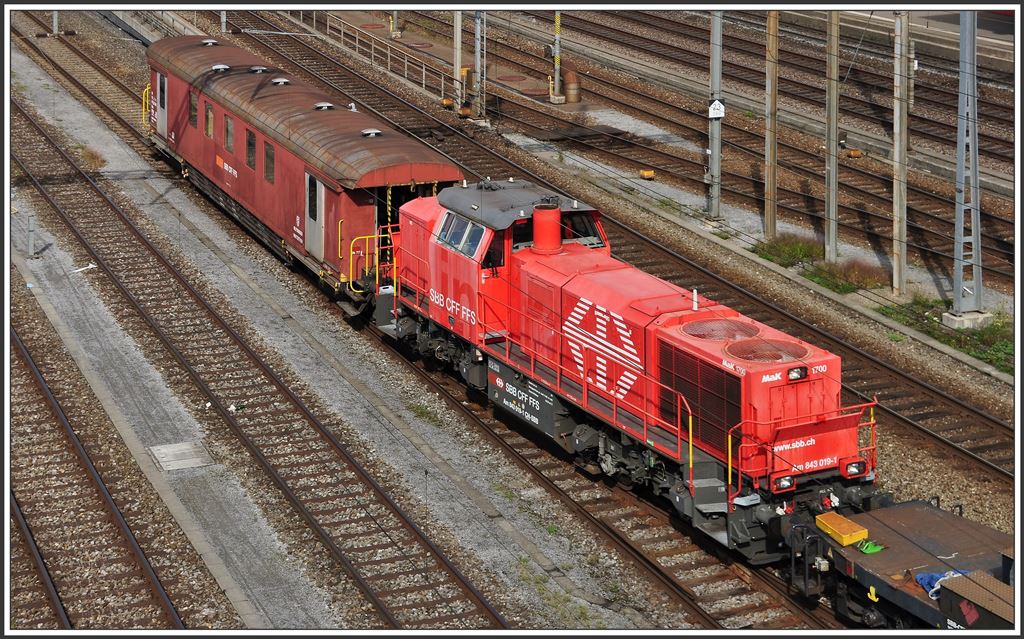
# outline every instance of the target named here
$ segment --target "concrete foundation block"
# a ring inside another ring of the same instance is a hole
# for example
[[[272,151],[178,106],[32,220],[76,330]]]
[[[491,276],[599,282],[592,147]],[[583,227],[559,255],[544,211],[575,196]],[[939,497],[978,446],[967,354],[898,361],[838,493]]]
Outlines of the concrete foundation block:
[[[946,326],[958,330],[983,328],[992,322],[992,314],[987,312],[975,311],[968,311],[959,316],[949,312],[944,313],[942,317],[942,323]]]

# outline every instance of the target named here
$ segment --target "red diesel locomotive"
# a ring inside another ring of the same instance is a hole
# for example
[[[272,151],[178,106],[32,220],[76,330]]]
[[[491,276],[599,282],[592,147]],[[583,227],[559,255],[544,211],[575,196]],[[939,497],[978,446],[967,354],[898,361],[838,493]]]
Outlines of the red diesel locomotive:
[[[896,505],[875,487],[875,428],[870,405],[840,406],[841,361],[834,355],[614,259],[597,209],[522,180],[467,182],[459,169],[439,153],[353,109],[330,106],[330,97],[242,50],[208,38],[188,36],[157,41],[148,48],[152,94],[147,96],[152,139],[157,148],[180,164],[188,178],[285,261],[303,263],[332,290],[349,298],[391,337],[412,342],[421,354],[450,362],[470,386],[485,391],[495,404],[555,441],[585,467],[661,493],[698,529],[757,564],[788,558],[791,583],[808,596],[831,595],[838,613],[870,626],[902,624],[909,619],[934,627],[953,622],[943,606],[897,579],[906,570],[939,570],[969,547],[956,567],[994,575],[1008,537],[919,501]],[[865,556],[828,535],[815,516],[834,517],[840,511],[900,552]],[[906,538],[912,521],[927,531],[953,531],[930,537],[926,548]]]
[[[785,518],[803,503],[817,513],[870,499],[875,467],[874,426],[863,406],[840,406],[840,358],[613,258],[597,211],[578,201],[567,201],[528,182],[507,180],[448,187],[436,197],[420,198],[403,205],[395,231],[395,258],[378,298],[377,323],[398,339],[415,339],[422,353],[452,361],[469,385],[487,391],[494,403],[540,430],[592,468],[662,493],[699,529],[757,563],[773,561],[790,551],[781,544]]]

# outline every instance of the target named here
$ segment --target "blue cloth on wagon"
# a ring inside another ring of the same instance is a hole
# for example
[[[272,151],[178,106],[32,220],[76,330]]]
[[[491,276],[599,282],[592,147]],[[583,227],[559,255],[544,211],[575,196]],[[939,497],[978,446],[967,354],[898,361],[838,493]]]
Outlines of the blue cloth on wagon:
[[[968,574],[968,570],[951,570],[944,573],[919,573],[915,576],[915,580],[922,586],[932,599],[938,599],[939,595],[939,582],[945,579],[958,575],[963,575]]]

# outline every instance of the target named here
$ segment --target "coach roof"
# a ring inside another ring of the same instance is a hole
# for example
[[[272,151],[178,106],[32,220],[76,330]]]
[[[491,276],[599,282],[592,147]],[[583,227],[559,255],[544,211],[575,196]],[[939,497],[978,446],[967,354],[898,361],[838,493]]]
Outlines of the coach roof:
[[[222,43],[205,45],[213,39],[203,36],[183,36],[158,40],[148,47],[148,56],[155,62],[231,111],[246,117],[255,128],[346,188],[365,187],[414,182],[452,181],[462,177],[458,168],[443,156],[425,145],[397,132],[367,114],[351,111],[344,104],[318,110],[315,105],[332,102],[331,96],[275,68],[266,68],[266,61],[240,48]],[[286,84],[272,82],[278,78],[288,79]],[[215,65],[226,65],[227,69],[215,70]]]

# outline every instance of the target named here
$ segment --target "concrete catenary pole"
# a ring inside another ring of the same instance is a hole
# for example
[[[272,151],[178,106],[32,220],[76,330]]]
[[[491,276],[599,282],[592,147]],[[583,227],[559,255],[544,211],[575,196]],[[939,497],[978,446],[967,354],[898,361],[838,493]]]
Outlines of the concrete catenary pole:
[[[778,25],[779,11],[770,9],[767,18],[766,62],[765,145],[765,198],[764,229],[765,241],[772,241],[776,235],[777,189],[777,112],[778,58]]]
[[[221,11],[220,13],[221,33],[225,33],[227,31],[226,22],[226,11]]]
[[[968,312],[982,311],[983,286],[981,264],[980,225],[980,210],[981,204],[978,157],[978,119],[976,69],[976,11],[960,11],[960,63],[956,190],[955,240],[954,251],[953,314],[958,316]],[[965,277],[964,267],[969,267],[969,274]]]
[[[476,10],[474,18],[475,22],[474,51],[474,112],[479,118],[483,109],[482,104],[481,85],[481,42],[482,20],[482,11]]]
[[[561,20],[560,11],[556,9],[554,20],[554,44],[553,48],[554,66],[554,95],[561,95],[560,53],[560,42]]]
[[[826,103],[826,181],[825,189],[826,209],[825,247],[825,261],[831,263],[837,262],[838,256],[837,232],[838,160],[838,65],[840,20],[838,11],[829,11],[827,31],[827,80]]]
[[[708,201],[708,217],[713,220],[720,219],[721,153],[721,117],[714,117],[709,111],[709,140],[710,162],[709,171],[710,181]],[[721,98],[722,35],[722,11],[712,11],[711,30],[711,48],[710,55],[711,59],[710,80],[711,103],[720,102]]]
[[[462,10],[455,10],[453,24],[453,74],[455,90],[455,106],[456,110],[463,104],[465,90],[461,73],[462,61]]]
[[[55,10],[52,13],[52,34],[57,36],[58,32],[58,25],[59,19],[58,17],[59,11]]]
[[[894,295],[901,296],[906,292],[906,270],[907,266],[906,245],[907,222],[906,213],[907,191],[906,185],[907,175],[907,147],[909,96],[909,55],[910,25],[908,11],[895,11],[894,94],[893,125],[893,194],[892,202],[893,232],[893,261],[892,290]]]

